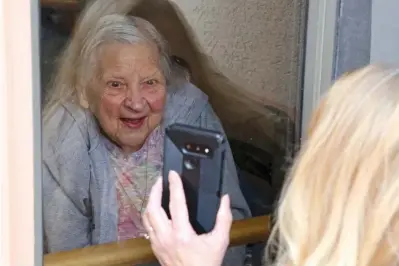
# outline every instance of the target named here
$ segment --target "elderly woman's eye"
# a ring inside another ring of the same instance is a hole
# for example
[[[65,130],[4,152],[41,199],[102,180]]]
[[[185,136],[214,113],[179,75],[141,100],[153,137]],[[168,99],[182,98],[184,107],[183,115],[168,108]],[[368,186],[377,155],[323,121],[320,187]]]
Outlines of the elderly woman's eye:
[[[122,87],[122,83],[117,81],[111,81],[107,83],[108,87],[114,88],[118,88]]]
[[[151,86],[152,86],[157,84],[157,81],[153,79],[145,81],[145,84]]]

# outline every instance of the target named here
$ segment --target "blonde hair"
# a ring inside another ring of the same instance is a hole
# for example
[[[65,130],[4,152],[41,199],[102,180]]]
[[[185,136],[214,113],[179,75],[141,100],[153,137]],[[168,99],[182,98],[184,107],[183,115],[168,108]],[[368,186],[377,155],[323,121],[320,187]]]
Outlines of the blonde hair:
[[[266,257],[270,257],[270,252],[275,252],[275,265],[284,266],[376,266],[396,265],[399,261],[397,255],[399,248],[399,83],[399,69],[391,69],[379,66],[368,66],[343,77],[335,83],[323,100],[313,117],[308,138],[290,172],[280,199],[276,222],[268,245]]]
[[[60,59],[58,68],[50,87],[47,95],[43,113],[44,121],[51,117],[52,113],[56,110],[58,106],[64,102],[74,102],[83,106],[87,103],[87,91],[89,82],[94,78],[99,55],[98,50],[103,43],[116,42],[133,44],[140,42],[150,42],[156,46],[160,55],[160,64],[168,84],[172,83],[171,64],[169,58],[169,51],[165,40],[155,28],[154,26],[144,19],[127,15],[132,11],[132,8],[140,3],[140,0],[96,0],[91,2],[83,12],[76,25],[74,33],[70,41]]]

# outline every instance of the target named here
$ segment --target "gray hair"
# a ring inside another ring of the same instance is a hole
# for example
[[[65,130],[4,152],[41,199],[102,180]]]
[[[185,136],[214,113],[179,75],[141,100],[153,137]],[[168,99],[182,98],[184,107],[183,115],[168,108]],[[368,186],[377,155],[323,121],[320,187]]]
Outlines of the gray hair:
[[[157,47],[160,57],[160,65],[168,85],[174,83],[173,79],[178,79],[178,77],[172,74],[172,68],[170,60],[168,47],[166,41],[151,23],[141,18],[130,16],[128,14],[134,6],[138,4],[138,0],[96,0],[84,10],[83,14],[77,23],[75,32],[60,59],[58,68],[51,85],[44,107],[43,115],[45,122],[59,106],[59,105],[67,101],[72,101],[83,106],[82,101],[86,101],[87,89],[89,83],[94,77],[96,69],[98,57],[98,48],[103,44],[113,42],[117,42],[131,44],[142,42],[149,42],[153,44]]]

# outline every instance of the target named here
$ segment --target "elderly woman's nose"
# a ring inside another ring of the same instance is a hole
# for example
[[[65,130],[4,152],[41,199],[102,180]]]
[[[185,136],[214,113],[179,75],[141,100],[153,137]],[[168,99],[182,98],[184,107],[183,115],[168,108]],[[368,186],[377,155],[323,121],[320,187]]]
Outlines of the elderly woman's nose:
[[[130,88],[126,91],[125,106],[132,109],[138,111],[144,108],[146,104],[146,101],[139,87],[137,86],[135,86]]]

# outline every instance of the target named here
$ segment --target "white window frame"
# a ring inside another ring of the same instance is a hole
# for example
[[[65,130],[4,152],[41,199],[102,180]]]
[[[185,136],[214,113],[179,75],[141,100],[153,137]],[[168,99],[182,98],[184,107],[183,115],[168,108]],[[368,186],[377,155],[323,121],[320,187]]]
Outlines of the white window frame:
[[[305,61],[302,108],[301,134],[302,138],[306,137],[306,130],[312,114],[314,110],[318,105],[322,96],[328,89],[331,86],[335,61],[334,59],[335,53],[336,26],[337,16],[340,0],[308,0],[308,17],[305,56]]]
[[[8,266],[19,265],[43,265],[42,244],[41,178],[40,84],[39,59],[39,0],[0,0],[0,102],[0,176],[1,180],[0,201],[1,252],[0,265]]]
[[[41,130],[39,53],[39,0],[0,0],[0,112],[0,157],[0,168],[1,188],[0,205],[1,251],[0,265],[43,265],[42,245],[41,174]],[[333,66],[336,14],[339,0],[308,0],[308,6],[309,10],[308,17],[303,98],[302,125],[302,133],[308,123],[311,113],[318,103],[321,95],[331,85]]]

